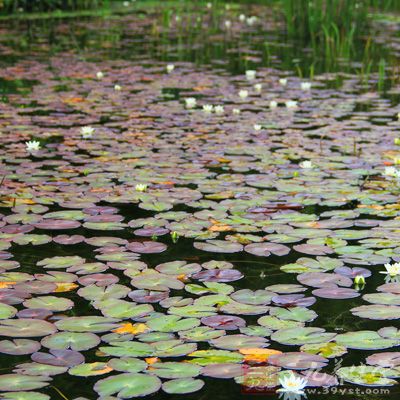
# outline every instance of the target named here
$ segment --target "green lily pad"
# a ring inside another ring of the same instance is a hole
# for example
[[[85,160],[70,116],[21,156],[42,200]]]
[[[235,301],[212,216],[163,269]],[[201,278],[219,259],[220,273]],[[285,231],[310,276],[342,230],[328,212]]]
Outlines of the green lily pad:
[[[23,305],[28,308],[39,308],[46,309],[52,311],[65,311],[71,309],[75,304],[69,299],[53,296],[40,296],[42,297],[37,297],[29,299],[24,301]]]
[[[92,333],[86,332],[59,332],[52,335],[45,337],[41,342],[42,345],[50,349],[69,349],[77,351],[83,351],[88,350],[96,346],[100,343],[100,338],[96,335]]]
[[[100,351],[108,355],[116,357],[147,357],[152,356],[155,350],[154,347],[148,344],[135,341],[130,341],[126,342],[111,342],[109,346],[103,346],[99,348]]]
[[[35,319],[27,319],[9,319],[0,321],[0,336],[6,336],[18,338],[29,337],[41,337],[55,333],[57,329],[54,325],[46,321],[39,320]]]
[[[7,400],[48,400],[51,398],[50,397],[44,394],[36,392],[29,391],[29,392],[25,391],[22,391],[18,392],[13,392],[1,393],[0,395],[0,399]]]
[[[317,317],[317,313],[304,307],[294,307],[292,308],[270,308],[270,314],[282,320],[289,320],[301,322],[308,322],[313,320]]]
[[[31,362],[29,363],[25,363],[17,365],[13,372],[24,375],[35,376],[51,376],[64,374],[68,369],[68,367],[62,366],[50,365],[37,362]]]
[[[361,306],[353,308],[350,310],[352,314],[360,317],[375,320],[389,320],[400,319],[400,306],[382,305],[364,305],[366,306]]]
[[[234,288],[230,285],[224,283],[214,282],[204,282],[205,287],[197,284],[188,284],[185,286],[185,290],[190,293],[198,295],[202,295],[208,293],[212,293],[223,294],[228,295],[234,291]]]
[[[166,393],[171,394],[184,394],[196,392],[200,390],[204,385],[204,381],[199,379],[187,378],[182,379],[174,379],[163,383],[162,388]]]
[[[16,374],[5,374],[0,376],[0,391],[8,391],[12,392],[19,391],[23,391],[39,389],[49,385],[51,378],[47,376],[32,376]]]
[[[371,294],[365,294],[363,297],[364,300],[370,303],[384,305],[400,305],[400,295],[389,293],[373,293]]]
[[[8,319],[14,317],[17,312],[17,309],[11,306],[6,304],[0,303],[0,319]]]
[[[164,362],[162,363],[158,362],[151,365],[148,371],[149,373],[154,374],[161,378],[166,379],[191,378],[199,375],[201,371],[201,367],[197,365],[184,362]]]
[[[195,328],[179,332],[179,336],[183,339],[185,339],[191,341],[206,341],[217,338],[226,334],[224,330],[215,330],[209,327],[205,326],[200,326]]]
[[[144,361],[137,358],[125,357],[121,358],[119,358],[111,359],[108,363],[108,365],[117,371],[124,372],[134,373],[144,371],[147,367],[147,363]]]
[[[270,316],[269,315],[261,317],[257,321],[258,323],[263,326],[272,330],[277,330],[293,328],[298,327],[303,327],[305,323],[298,321],[290,320],[286,320],[280,319],[274,316]]]
[[[156,376],[139,373],[124,373],[100,380],[95,384],[94,389],[101,397],[110,396],[116,394],[118,398],[127,399],[134,397],[142,397],[157,392],[161,387],[161,380]]]
[[[169,315],[167,316],[150,319],[146,322],[147,326],[151,329],[156,331],[165,332],[173,332],[184,331],[200,326],[200,321],[195,318],[182,318],[176,315]]]
[[[244,357],[240,354],[236,352],[227,351],[223,350],[198,350],[188,355],[191,357],[196,357],[192,360],[188,361],[203,366],[212,364],[231,363],[241,363]]]
[[[104,371],[110,372],[107,368],[107,363],[101,362],[97,362],[93,363],[84,363],[73,367],[69,369],[68,373],[71,375],[76,376],[80,376],[85,377],[101,375],[105,373]]]
[[[363,365],[360,366],[343,367],[337,370],[337,376],[347,382],[359,385],[368,386],[392,386],[398,383],[393,379],[389,379],[392,377],[399,377],[399,372],[388,368],[384,368],[375,366],[369,366]]]
[[[33,340],[27,339],[14,339],[12,340],[4,340],[0,341],[0,353],[10,354],[11,355],[20,355],[31,354],[39,350],[41,346],[39,342]]]
[[[320,355],[326,358],[334,358],[339,357],[347,353],[347,348],[334,342],[325,342],[327,343],[307,344],[300,347],[300,351],[309,353],[314,354]]]
[[[394,346],[400,345],[400,340],[383,338],[376,332],[367,330],[363,330],[361,331],[349,332],[342,334],[336,335],[335,341],[339,344],[351,349],[370,350],[376,350],[390,348]]]
[[[55,324],[58,329],[66,331],[79,332],[88,332],[97,333],[109,331],[115,329],[119,327],[117,323],[119,321],[118,319],[102,317],[98,316],[92,316],[88,317],[72,317],[63,319],[56,322]]]
[[[177,315],[183,317],[191,317],[198,318],[210,316],[214,315],[218,312],[217,311],[214,307],[208,306],[203,306],[187,305],[189,306],[179,307],[171,307],[168,311],[169,314],[172,314]]]
[[[327,333],[323,328],[305,327],[303,328],[299,327],[297,328],[283,329],[275,332],[271,335],[271,339],[276,341],[279,343],[289,345],[299,345],[310,344],[323,343],[331,340],[337,335],[334,333]]]

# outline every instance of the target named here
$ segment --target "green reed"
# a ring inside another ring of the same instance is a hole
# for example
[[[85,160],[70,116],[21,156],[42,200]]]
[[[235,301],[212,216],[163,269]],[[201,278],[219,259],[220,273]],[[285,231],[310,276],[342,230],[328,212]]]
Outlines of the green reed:
[[[110,7],[110,0],[0,0],[0,13],[4,15],[19,13],[30,13],[58,11],[73,11],[106,8]]]

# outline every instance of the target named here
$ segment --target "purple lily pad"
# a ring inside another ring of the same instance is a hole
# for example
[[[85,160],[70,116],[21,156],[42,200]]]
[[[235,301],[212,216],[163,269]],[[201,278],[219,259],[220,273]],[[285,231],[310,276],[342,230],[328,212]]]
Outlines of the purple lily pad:
[[[356,289],[346,288],[335,287],[331,286],[333,287],[325,287],[313,290],[312,294],[318,297],[332,299],[344,299],[355,298],[360,296],[360,293],[355,290]]]
[[[321,368],[327,365],[328,359],[321,356],[302,352],[290,352],[281,354],[271,355],[268,359],[268,363],[275,366],[296,370],[317,369]]]
[[[228,282],[235,281],[240,279],[244,276],[240,271],[233,269],[223,270],[216,269],[212,270],[207,270],[201,271],[193,275],[192,278],[198,280],[202,282]]]
[[[39,352],[33,353],[31,357],[32,360],[39,363],[44,364],[63,367],[71,367],[83,363],[85,360],[84,356],[80,353],[76,351],[72,350],[58,350],[54,349],[49,351],[49,353]]]
[[[143,242],[132,242],[127,245],[126,246],[127,249],[133,252],[144,254],[162,253],[163,252],[167,249],[167,245],[164,244],[159,242],[151,241],[147,241]]]
[[[301,283],[308,286],[320,288],[323,287],[332,286],[336,287],[337,285],[342,286],[348,287],[352,286],[353,281],[349,278],[341,275],[332,273],[314,272],[307,272],[297,276],[297,280]]]
[[[372,273],[371,272],[371,271],[365,268],[357,267],[352,268],[343,266],[335,268],[334,272],[336,273],[350,278],[353,279],[357,276],[370,277]]]
[[[139,290],[134,290],[129,293],[128,296],[129,297],[134,301],[140,303],[157,303],[169,297],[169,292],[167,291],[157,292],[159,291]]]
[[[59,235],[55,237],[54,236],[53,241],[56,243],[66,245],[72,245],[80,243],[84,241],[84,236],[78,235],[74,235],[70,236],[66,235]]]
[[[214,316],[204,317],[200,320],[203,324],[216,329],[231,330],[235,330],[246,326],[246,321],[240,317],[224,315],[225,316],[219,315]]]
[[[149,228],[136,229],[134,232],[135,235],[139,236],[148,237],[157,236],[161,236],[165,235],[169,233],[169,230],[165,228],[157,227],[147,227]]]
[[[77,228],[81,226],[81,222],[73,220],[53,219],[48,219],[41,222],[34,224],[34,227],[39,229],[48,230],[56,230],[73,229]]]
[[[274,296],[272,299],[273,302],[284,307],[296,307],[300,306],[303,307],[307,307],[313,305],[316,301],[317,300],[313,297],[307,297],[306,298],[304,294],[291,294],[287,295],[282,295]]]
[[[273,243],[254,243],[245,246],[244,250],[248,253],[259,256],[263,256],[267,257],[271,255],[271,253],[278,256],[282,256],[287,255],[290,251],[289,247],[281,244]]]
[[[240,376],[245,375],[246,369],[243,365],[239,364],[229,363],[219,363],[217,364],[212,364],[205,366],[202,370],[202,375],[215,378],[222,379],[227,379],[234,378]]]

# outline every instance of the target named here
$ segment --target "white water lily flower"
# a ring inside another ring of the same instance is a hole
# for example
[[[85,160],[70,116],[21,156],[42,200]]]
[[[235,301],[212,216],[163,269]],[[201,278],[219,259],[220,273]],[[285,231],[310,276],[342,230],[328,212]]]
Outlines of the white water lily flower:
[[[34,152],[40,150],[41,146],[39,141],[36,141],[32,140],[34,141],[29,141],[25,143],[26,147],[26,150],[29,152]]]
[[[186,108],[190,109],[195,107],[197,103],[196,98],[190,97],[191,98],[186,98],[185,100]]]
[[[315,165],[311,162],[313,161],[307,160],[303,161],[298,165],[302,168],[305,169],[311,169],[315,167]]]
[[[103,72],[100,71],[99,70],[96,74],[97,79],[102,79],[104,76]]]
[[[397,117],[400,121],[400,111],[397,115]]]
[[[242,22],[244,22],[246,20],[246,16],[244,14],[240,14],[239,16],[239,20]]]
[[[304,390],[303,390],[307,385],[307,381],[305,378],[297,377],[291,372],[292,373],[288,376],[283,376],[285,377],[279,379],[279,382],[282,387],[283,388],[278,389],[277,392],[284,392],[296,394],[304,394]]]
[[[166,67],[167,73],[172,73],[175,68],[176,67],[172,64],[168,64]]]
[[[220,114],[219,115],[224,113],[224,107],[220,105],[218,105],[214,107],[214,110],[216,114]]]
[[[287,85],[287,80],[286,78],[283,78],[279,79],[279,81],[280,85],[285,86]]]
[[[224,22],[225,27],[228,29],[230,29],[232,24],[231,21],[227,20]]]
[[[148,186],[147,184],[136,184],[135,186],[135,190],[141,192],[145,192],[147,190]]]
[[[297,108],[297,103],[298,105],[297,101],[290,100],[285,102],[286,107],[290,109],[290,108],[294,109],[292,108]]]
[[[92,137],[93,134],[95,130],[93,127],[89,126],[85,126],[80,129],[80,132],[83,138],[88,138]]]
[[[277,108],[278,104],[276,101],[272,100],[271,102],[270,100],[269,107],[272,109]]]
[[[254,87],[255,91],[259,93],[262,91],[262,84],[258,83],[259,84],[255,84]]]
[[[248,91],[246,90],[240,90],[239,93],[239,97],[242,99],[246,99],[248,96]]]
[[[386,269],[386,271],[380,271],[381,274],[385,274],[390,276],[391,277],[395,277],[400,275],[400,263],[396,263],[392,264],[386,263],[388,264],[384,264],[384,266]]]
[[[254,70],[246,70],[245,74],[248,81],[249,80],[254,80],[256,76],[256,71]]]
[[[213,111],[213,107],[214,109],[213,105],[207,104],[205,105],[203,105],[203,111],[208,114],[211,114]]]
[[[250,26],[254,25],[257,21],[257,17],[256,16],[252,16],[246,19],[246,21],[247,25]]]
[[[232,111],[233,114],[237,115],[241,113],[241,110],[237,108],[233,108]]]
[[[301,85],[301,89],[305,91],[310,90],[311,88],[311,83],[309,82],[302,82]]]
[[[385,167],[384,174],[386,176],[398,178],[400,178],[400,170],[398,170],[394,167],[390,166],[389,167]]]
[[[114,86],[114,90],[119,91],[122,89],[120,85],[117,84]]]
[[[206,6],[207,6],[208,9],[211,9],[212,7],[212,3],[210,2],[208,2]]]
[[[128,7],[130,3],[128,2],[130,1],[124,1],[123,4],[123,6]]]
[[[255,131],[260,131],[262,129],[262,125],[258,124],[254,124],[253,128],[254,128]]]

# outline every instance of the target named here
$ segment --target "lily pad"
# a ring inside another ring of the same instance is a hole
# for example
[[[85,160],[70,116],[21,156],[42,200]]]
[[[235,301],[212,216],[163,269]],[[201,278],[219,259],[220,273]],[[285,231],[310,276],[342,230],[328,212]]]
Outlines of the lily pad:
[[[138,373],[124,373],[99,380],[94,386],[94,390],[102,397],[116,394],[118,398],[127,399],[134,397],[142,397],[156,392],[160,389],[162,384],[159,378],[155,376]]]

